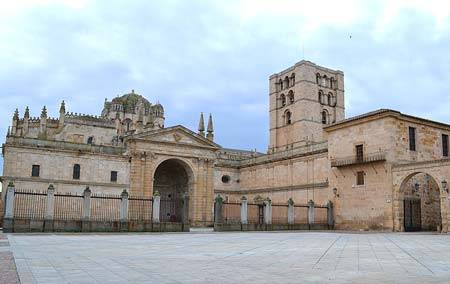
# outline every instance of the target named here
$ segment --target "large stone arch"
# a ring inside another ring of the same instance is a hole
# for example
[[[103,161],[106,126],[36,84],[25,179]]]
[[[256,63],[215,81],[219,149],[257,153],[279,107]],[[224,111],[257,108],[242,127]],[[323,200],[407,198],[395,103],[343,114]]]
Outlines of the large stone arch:
[[[189,207],[189,197],[195,189],[195,174],[190,163],[181,158],[171,158],[173,157],[160,159],[155,165],[152,172],[152,185],[154,193],[157,191],[161,197],[161,205],[160,209],[161,213],[160,217],[161,221],[179,222],[190,220],[190,216],[185,216],[190,210],[185,207]]]
[[[394,231],[405,231],[404,224],[404,192],[406,184],[411,181],[412,178],[419,175],[428,175],[433,181],[434,185],[437,189],[439,197],[440,221],[441,232],[448,232],[448,209],[449,205],[447,189],[443,188],[442,181],[448,180],[448,172],[446,176],[446,171],[443,171],[441,167],[437,166],[432,166],[420,167],[420,163],[417,164],[410,164],[403,166],[396,166],[393,170],[393,191],[392,195],[393,203],[393,215]]]

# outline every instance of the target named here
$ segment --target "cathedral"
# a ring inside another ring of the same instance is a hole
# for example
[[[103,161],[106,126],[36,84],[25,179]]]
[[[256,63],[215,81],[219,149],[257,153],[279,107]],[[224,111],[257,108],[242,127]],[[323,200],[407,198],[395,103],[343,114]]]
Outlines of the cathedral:
[[[269,128],[270,142],[266,153],[225,148],[214,141],[213,118],[200,116],[198,129],[193,131],[181,125],[165,126],[165,110],[161,104],[153,104],[134,91],[105,102],[100,116],[68,112],[65,102],[61,103],[58,118],[49,117],[45,106],[39,117],[31,117],[27,106],[22,117],[16,109],[3,148],[4,167],[2,180],[4,189],[12,180],[18,188],[45,191],[51,183],[58,192],[82,192],[88,185],[94,193],[119,194],[125,189],[132,194],[151,197],[156,191],[165,198],[178,199],[189,195],[189,221],[193,227],[205,227],[214,224],[214,198],[219,195],[227,201],[238,201],[244,197],[250,200],[264,198],[276,203],[287,203],[289,199],[298,204],[312,202],[324,205],[331,201],[334,205],[335,229],[395,231],[423,230],[448,232],[449,206],[448,181],[450,177],[449,143],[450,125],[413,116],[389,109],[382,109],[349,118],[345,117],[344,73],[303,60],[288,68],[269,77]]]

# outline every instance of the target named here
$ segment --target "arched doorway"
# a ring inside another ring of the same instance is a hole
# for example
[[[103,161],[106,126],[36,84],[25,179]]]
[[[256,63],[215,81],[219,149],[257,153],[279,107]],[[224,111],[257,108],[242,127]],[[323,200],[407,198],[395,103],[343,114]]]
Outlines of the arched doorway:
[[[153,190],[158,191],[161,197],[160,210],[160,222],[182,222],[186,223],[189,219],[188,212],[188,198],[193,178],[191,169],[185,162],[178,159],[168,159],[159,164],[154,174]]]
[[[400,214],[402,214],[404,231],[439,231],[442,226],[440,196],[440,189],[438,184],[432,176],[422,172],[412,174],[404,180],[400,188],[400,196],[401,200],[400,205]]]

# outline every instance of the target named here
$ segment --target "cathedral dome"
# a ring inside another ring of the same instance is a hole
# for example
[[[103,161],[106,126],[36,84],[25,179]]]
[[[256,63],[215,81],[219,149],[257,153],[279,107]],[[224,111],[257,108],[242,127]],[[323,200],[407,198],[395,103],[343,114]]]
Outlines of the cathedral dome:
[[[111,103],[113,104],[111,105],[121,105],[123,110],[126,112],[134,112],[137,106],[142,105],[146,108],[147,108],[151,107],[151,103],[146,99],[142,96],[136,93],[135,93],[133,89],[132,92],[119,97],[114,98]]]

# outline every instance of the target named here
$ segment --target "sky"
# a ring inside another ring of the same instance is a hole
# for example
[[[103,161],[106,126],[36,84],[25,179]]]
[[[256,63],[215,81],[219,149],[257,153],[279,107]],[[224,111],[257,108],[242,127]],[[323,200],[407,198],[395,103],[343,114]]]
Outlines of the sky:
[[[31,116],[38,116],[43,106],[47,106],[50,116],[57,117],[60,103],[65,99],[67,111],[100,115],[105,97],[110,99],[134,90],[154,103],[159,102],[165,107],[166,126],[181,124],[196,131],[200,112],[213,113],[215,128],[215,141],[224,147],[267,151],[268,142],[268,77],[304,59],[329,68],[342,70],[345,74],[346,118],[380,108],[389,108],[413,115],[450,123],[450,46],[450,1],[382,0],[349,1],[255,0],[169,0],[159,1],[139,0],[133,1],[95,0],[0,0],[0,138],[3,143],[16,106],[22,118],[26,106],[30,106]]]

